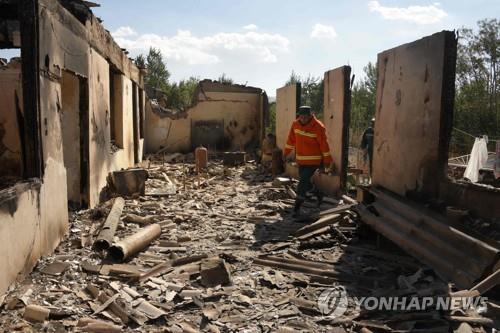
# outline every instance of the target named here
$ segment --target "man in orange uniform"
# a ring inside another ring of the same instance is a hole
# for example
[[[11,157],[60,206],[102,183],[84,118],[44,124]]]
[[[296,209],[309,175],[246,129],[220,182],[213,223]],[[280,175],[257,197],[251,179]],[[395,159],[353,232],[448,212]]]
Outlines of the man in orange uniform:
[[[306,198],[306,193],[313,188],[311,179],[315,172],[321,168],[329,169],[332,162],[330,151],[326,136],[326,131],[324,125],[312,114],[310,106],[301,106],[298,111],[298,117],[292,124],[285,147],[284,154],[284,159],[295,149],[296,161],[299,167],[299,182],[297,190],[297,196],[294,209],[294,216],[300,215],[300,208]],[[318,200],[318,207],[322,204],[323,197],[322,193],[317,190],[316,193]]]

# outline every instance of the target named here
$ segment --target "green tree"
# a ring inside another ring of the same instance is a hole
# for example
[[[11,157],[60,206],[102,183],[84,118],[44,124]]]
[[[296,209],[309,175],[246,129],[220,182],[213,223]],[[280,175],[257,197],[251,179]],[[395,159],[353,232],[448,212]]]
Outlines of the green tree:
[[[351,112],[350,127],[351,131],[350,140],[350,145],[359,146],[362,134],[369,125],[371,118],[373,118],[375,114],[376,97],[377,75],[377,66],[370,62],[363,68],[364,73],[364,77],[359,81],[354,84],[351,97]]]
[[[146,58],[146,64],[147,74],[145,78],[145,82],[149,87],[166,92],[168,91],[169,83],[170,73],[167,69],[166,63],[164,62],[163,57],[160,50],[155,48],[151,47],[148,54]]]
[[[300,83],[301,85],[301,105],[309,105],[315,113],[320,120],[323,116],[323,109],[324,85],[322,77],[315,77],[310,74],[305,78],[302,78],[293,71],[285,85],[288,85]]]
[[[271,133],[275,134],[276,132],[276,102],[271,102],[269,105],[269,125],[266,129],[266,133]]]
[[[486,19],[477,22],[477,29],[463,28],[459,31],[459,38],[456,75],[456,93],[454,119],[454,127],[476,136],[485,134],[496,139],[500,138],[500,107],[498,102],[500,91],[498,80],[500,49],[500,19]],[[473,137],[466,135],[459,131],[454,131],[452,136],[451,149],[453,155],[469,153],[474,141]],[[493,141],[489,148],[493,150]]]
[[[171,84],[168,89],[167,96],[167,100],[169,107],[181,111],[185,111],[190,108],[193,104],[194,96],[195,92],[200,80],[196,77],[191,77],[186,80],[182,80],[178,83]]]
[[[159,49],[151,48],[147,56],[139,55],[135,60],[135,64],[140,68],[146,68],[147,72],[145,78],[145,85],[163,93],[166,97],[167,103],[167,107],[179,111],[186,111],[193,103],[194,94],[200,80],[196,77],[191,77],[186,80],[182,80],[177,83],[169,83],[170,73]]]
[[[217,82],[228,85],[230,85],[234,84],[234,80],[226,75],[227,74],[223,73],[222,74],[217,80]]]
[[[140,55],[136,57],[135,61],[134,61],[136,66],[139,68],[143,69],[147,68],[146,63],[146,59],[144,55],[140,54]]]
[[[285,85],[290,85],[300,83],[301,79],[299,75],[296,74],[294,70],[293,69],[289,79],[286,83]]]

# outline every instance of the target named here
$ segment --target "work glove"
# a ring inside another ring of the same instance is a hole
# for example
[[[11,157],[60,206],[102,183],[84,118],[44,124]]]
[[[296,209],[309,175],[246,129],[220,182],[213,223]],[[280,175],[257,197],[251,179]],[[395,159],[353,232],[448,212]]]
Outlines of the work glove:
[[[325,164],[323,172],[326,174],[330,174],[333,173],[333,162],[332,164],[326,165]]]
[[[292,154],[290,154],[286,156],[283,156],[283,161],[286,165],[287,162],[293,162],[294,160],[294,158]]]

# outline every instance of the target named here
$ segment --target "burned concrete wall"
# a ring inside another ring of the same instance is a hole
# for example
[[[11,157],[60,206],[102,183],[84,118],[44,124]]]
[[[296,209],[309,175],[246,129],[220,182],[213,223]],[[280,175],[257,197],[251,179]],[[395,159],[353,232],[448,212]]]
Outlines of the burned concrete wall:
[[[31,179],[0,191],[0,251],[4,254],[0,262],[0,293],[4,291],[19,273],[29,272],[40,256],[52,252],[68,228],[68,219],[66,181],[66,171],[64,165],[62,151],[62,136],[60,116],[60,102],[61,92],[58,78],[52,76],[49,56],[40,56],[41,35],[32,34],[38,30],[40,14],[38,2],[18,2],[23,8],[19,10],[22,36],[21,55],[22,96],[19,100],[24,115],[18,118],[18,127],[23,149],[23,168],[22,177]],[[16,2],[12,2],[13,6],[17,6]],[[45,71],[38,71],[41,67]]]
[[[327,133],[328,142],[330,146],[330,150],[333,160],[335,175],[339,177],[339,189],[345,189],[347,180],[348,160],[349,129],[350,119],[350,103],[351,99],[350,78],[351,68],[347,65],[342,67],[326,72],[324,76],[324,115],[323,120]]]
[[[136,147],[134,140],[134,111],[133,85],[132,80],[120,74],[115,81],[119,85],[115,87],[115,91],[111,95],[110,88],[109,65],[105,58],[91,49],[90,60],[89,101],[89,169],[90,181],[89,185],[90,199],[90,206],[97,204],[100,199],[100,192],[106,184],[106,177],[112,171],[130,167],[135,164],[134,151]],[[111,98],[115,98],[118,104],[115,110],[115,117],[111,120]],[[121,147],[112,142],[111,137],[112,126],[114,126],[115,135]],[[140,150],[136,154],[142,157],[142,140],[137,144]]]
[[[262,136],[262,120],[265,114],[263,98],[266,98],[261,89],[249,87],[223,85],[209,81],[202,81],[196,97],[197,101],[194,106],[184,112],[177,114],[167,111],[162,112],[158,106],[148,103],[146,110],[146,150],[151,153],[161,150],[168,152],[186,152],[191,151],[197,146],[201,144],[212,150],[245,150],[258,146]]]
[[[448,205],[463,208],[468,210],[475,216],[479,216],[485,218],[497,219],[500,215],[500,189],[469,183],[462,182],[458,182],[451,180],[446,180],[441,183],[440,192],[440,198]]]
[[[22,163],[26,166],[22,176],[25,180],[0,191],[0,251],[4,254],[0,259],[0,295],[17,276],[30,271],[40,256],[52,252],[68,229],[68,200],[93,206],[97,203],[107,174],[111,171],[132,166],[136,161],[133,153],[142,154],[142,141],[130,142],[136,124],[132,116],[133,102],[131,85],[135,84],[138,95],[143,89],[142,73],[131,62],[82,2],[77,7],[84,11],[86,15],[77,15],[62,6],[59,1],[45,0],[9,1],[9,6],[18,7],[13,13],[20,13],[21,19],[22,88],[19,96],[23,119],[19,122],[24,124],[20,136],[24,139]],[[124,147],[114,150],[111,144],[109,78],[110,66],[118,70],[121,76],[122,87],[128,92],[122,94],[123,108],[121,120]],[[10,95],[6,97],[0,95],[1,106],[13,100]],[[137,110],[140,99],[135,99]],[[0,160],[2,171],[5,164]]]
[[[445,175],[453,108],[456,49],[456,38],[453,32],[445,31],[378,54],[378,75],[373,165],[373,182],[401,195],[406,195],[408,191],[418,191],[437,198],[439,190],[439,182]]]
[[[298,84],[290,85],[277,89],[276,94],[276,142],[278,147],[283,150],[286,143],[289,131],[293,122],[296,118],[296,114],[297,110],[300,105],[300,91],[301,87],[299,83]]]
[[[72,143],[64,146],[64,163],[66,170],[68,196],[68,200],[75,203],[80,203],[80,196],[81,181],[80,172],[81,165],[80,150],[80,114],[79,109],[80,105],[80,86],[78,77],[66,71],[62,72],[61,89],[61,115],[63,142]]]
[[[141,91],[142,79],[133,65],[129,64],[130,60],[118,59],[116,64],[111,62],[115,56],[111,47],[105,47],[105,56],[94,48],[102,45],[97,39],[106,38],[101,35],[95,35],[79,22],[74,16],[55,1],[40,9],[40,31],[49,32],[54,29],[54,34],[45,33],[41,35],[41,45],[40,56],[46,71],[50,72],[53,78],[61,78],[61,70],[72,73],[77,77],[85,78],[82,90],[74,98],[79,100],[79,123],[83,126],[79,137],[86,136],[86,140],[82,140],[81,145],[86,143],[85,154],[80,159],[80,165],[86,162],[86,176],[75,167],[71,169],[73,182],[69,192],[76,192],[76,184],[79,179],[81,201],[92,207],[98,203],[101,191],[106,184],[106,178],[109,172],[135,165],[134,150],[138,150],[137,155],[142,157],[142,141],[135,144],[133,140],[134,124],[132,112],[133,106],[132,90],[133,78]],[[67,137],[63,141],[64,156],[72,156],[75,144],[74,137]],[[112,144],[111,132],[120,138],[120,146]],[[110,66],[118,73],[113,76],[115,85],[110,85]],[[62,88],[57,87],[51,92],[40,92],[44,97]],[[47,142],[49,152],[56,146],[54,142]],[[111,107],[114,104],[116,116],[112,120]],[[61,108],[57,104],[47,108]],[[86,191],[82,193],[82,181]],[[59,99],[63,93],[57,92]],[[94,21],[93,16],[88,19]],[[119,65],[124,72],[120,72]],[[110,102],[113,97],[114,103]]]
[[[1,172],[0,177],[4,178],[8,177],[14,179],[22,177],[22,157],[21,130],[19,122],[22,118],[22,99],[21,76],[21,66],[20,59],[12,59],[8,65],[0,67],[0,158]]]
[[[342,192],[346,185],[347,180],[348,158],[348,136],[351,92],[350,89],[350,78],[351,68],[348,66],[343,66],[336,69],[329,71],[324,74],[324,122],[328,141],[333,160],[335,173],[327,175],[325,174],[315,174],[312,180],[317,187],[326,194],[332,196],[339,196]],[[277,90],[276,132],[278,145],[282,150],[284,148],[291,125],[296,118],[296,110],[300,103],[300,85],[290,85]],[[294,178],[298,178],[298,168],[296,164],[292,163],[287,163],[285,172],[290,176]]]

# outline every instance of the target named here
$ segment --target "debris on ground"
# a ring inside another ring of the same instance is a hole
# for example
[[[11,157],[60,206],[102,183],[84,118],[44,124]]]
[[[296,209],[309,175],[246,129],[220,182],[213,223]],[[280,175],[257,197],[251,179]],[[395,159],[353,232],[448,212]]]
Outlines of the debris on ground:
[[[486,332],[495,326],[499,305],[492,301],[488,312],[455,310],[437,311],[430,308],[422,311],[372,311],[356,306],[354,299],[365,297],[437,297],[459,292],[465,293],[442,281],[432,270],[400,251],[387,251],[376,246],[376,240],[364,237],[358,214],[354,210],[356,202],[348,197],[325,200],[319,210],[315,202],[306,202],[304,214],[299,220],[292,218],[294,180],[260,173],[252,162],[229,168],[218,161],[210,161],[206,172],[198,173],[193,163],[187,163],[182,155],[167,159],[181,163],[168,163],[164,157],[150,156],[143,194],[126,195],[122,190],[97,208],[72,213],[69,234],[53,254],[40,260],[33,272],[13,287],[1,301],[0,327],[9,332],[331,332]],[[480,283],[475,294],[490,288],[499,276],[498,272]],[[344,305],[342,313],[324,312],[331,304]],[[345,296],[345,302],[335,303],[337,296]]]

